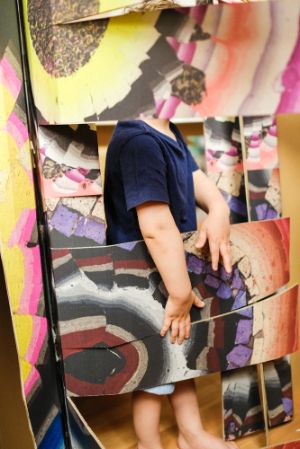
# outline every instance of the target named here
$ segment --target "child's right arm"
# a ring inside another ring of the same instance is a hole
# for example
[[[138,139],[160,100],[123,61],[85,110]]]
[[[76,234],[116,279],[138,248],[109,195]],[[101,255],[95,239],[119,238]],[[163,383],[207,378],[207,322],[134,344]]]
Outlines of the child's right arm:
[[[136,208],[140,229],[149,251],[158,269],[163,280],[169,295],[165,310],[164,322],[161,331],[162,336],[166,335],[167,331],[171,330],[171,341],[181,343],[190,336],[190,329],[191,325],[189,312],[193,304],[201,308],[205,304],[193,293],[187,269],[182,238],[173,218],[168,204],[157,202],[148,202],[141,205]]]

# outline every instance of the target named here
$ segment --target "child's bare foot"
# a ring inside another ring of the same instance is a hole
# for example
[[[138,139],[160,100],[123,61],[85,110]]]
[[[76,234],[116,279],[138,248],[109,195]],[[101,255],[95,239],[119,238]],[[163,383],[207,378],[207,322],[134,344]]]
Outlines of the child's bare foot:
[[[158,445],[154,444],[155,445],[150,444],[149,446],[145,446],[144,444],[138,443],[137,448],[138,449],[163,449],[163,448],[159,443]]]
[[[183,435],[183,433],[179,433],[178,440],[178,448],[181,449],[238,449],[238,447],[235,443],[231,442],[226,442],[221,439],[214,436],[203,430],[198,431],[193,434],[189,433]]]

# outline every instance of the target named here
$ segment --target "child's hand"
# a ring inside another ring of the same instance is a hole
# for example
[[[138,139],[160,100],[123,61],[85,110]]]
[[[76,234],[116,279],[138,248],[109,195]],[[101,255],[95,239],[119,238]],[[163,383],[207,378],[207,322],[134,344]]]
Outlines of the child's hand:
[[[165,336],[168,330],[171,329],[171,342],[175,343],[177,338],[177,341],[180,344],[186,339],[190,337],[190,330],[191,326],[190,315],[189,313],[192,305],[203,308],[205,304],[200,298],[199,299],[193,291],[191,291],[186,299],[182,300],[169,296],[165,309],[164,322],[161,331],[161,336]]]
[[[232,270],[231,252],[229,236],[230,236],[230,225],[228,209],[224,209],[211,211],[203,223],[200,232],[198,241],[196,244],[196,248],[202,248],[208,240],[212,262],[212,266],[214,270],[218,269],[219,256],[221,255],[222,257],[225,269],[230,274]]]

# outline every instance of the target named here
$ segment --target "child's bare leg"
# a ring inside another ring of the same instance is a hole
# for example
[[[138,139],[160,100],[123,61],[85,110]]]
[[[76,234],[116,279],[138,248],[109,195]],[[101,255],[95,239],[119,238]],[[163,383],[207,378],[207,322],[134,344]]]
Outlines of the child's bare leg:
[[[220,438],[215,437],[204,430],[202,424],[194,380],[192,379],[176,383],[174,394],[169,396],[175,415],[179,431],[178,442],[179,449],[237,449],[237,445],[232,442],[225,442]]]
[[[161,444],[159,428],[161,409],[161,401],[162,399],[160,395],[149,393],[142,391],[137,391],[133,393],[132,401],[133,409],[133,418],[134,426],[138,442],[137,449],[162,449],[162,444]]]

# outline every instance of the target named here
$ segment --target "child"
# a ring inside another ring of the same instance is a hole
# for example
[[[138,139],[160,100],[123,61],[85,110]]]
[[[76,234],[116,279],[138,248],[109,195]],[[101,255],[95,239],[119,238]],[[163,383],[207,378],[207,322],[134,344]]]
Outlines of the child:
[[[200,249],[207,241],[210,248],[213,269],[217,269],[220,254],[226,271],[231,272],[231,263],[229,239],[229,212],[228,207],[218,189],[199,168],[189,152],[177,127],[166,120],[133,120],[118,122],[108,148],[106,163],[104,198],[107,223],[107,244],[114,244],[144,239],[148,249],[161,275],[169,295],[160,335],[165,336],[169,331],[172,343],[182,344],[185,338],[189,338],[191,325],[189,313],[192,305],[203,308],[204,304],[192,290],[187,270],[181,233],[197,229],[195,202],[209,213],[202,225],[197,245]],[[169,398],[174,411],[179,430],[178,443],[179,449],[221,449],[238,448],[233,442],[227,443],[211,435],[203,430],[198,405],[195,385],[192,379],[176,383],[133,393],[133,419],[138,442],[138,449],[162,449],[159,431],[159,426],[161,407],[161,394],[170,394]]]

